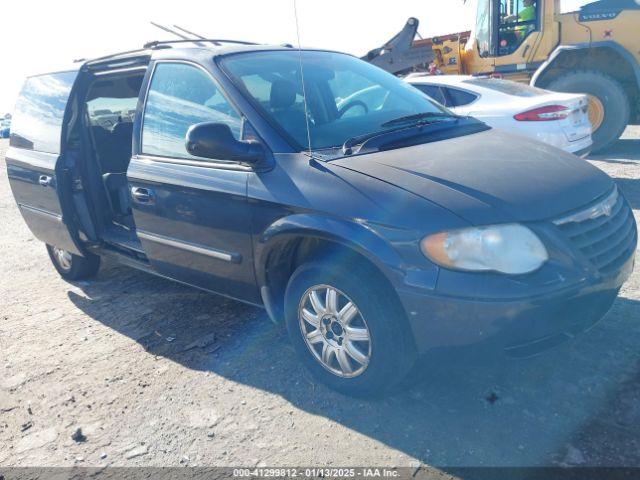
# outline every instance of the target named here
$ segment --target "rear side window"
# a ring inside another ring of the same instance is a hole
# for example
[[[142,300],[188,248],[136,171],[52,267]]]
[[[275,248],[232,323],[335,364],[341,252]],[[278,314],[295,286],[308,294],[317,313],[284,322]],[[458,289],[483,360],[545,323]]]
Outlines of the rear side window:
[[[447,102],[446,98],[443,91],[441,87],[436,85],[420,84],[414,84],[413,86],[427,95],[434,100],[441,104],[446,106]]]
[[[14,147],[50,153],[59,154],[63,121],[67,103],[77,72],[73,71],[38,76],[27,79],[19,96],[13,116],[10,145]]]
[[[449,101],[447,105],[449,107],[459,107],[467,105],[472,103],[478,98],[477,95],[461,90],[454,88],[446,88],[448,96]]]
[[[145,154],[177,158],[198,159],[187,152],[185,145],[186,131],[193,125],[204,122],[226,123],[230,128],[236,138],[240,139],[242,122],[240,117],[225,98],[211,76],[200,68],[193,65],[177,63],[159,63],[155,69],[148,94],[143,121],[142,149]]]
[[[545,95],[549,92],[544,90],[524,84],[502,79],[494,78],[472,78],[474,79],[465,80],[464,83],[477,86],[510,95],[521,97],[533,97]]]

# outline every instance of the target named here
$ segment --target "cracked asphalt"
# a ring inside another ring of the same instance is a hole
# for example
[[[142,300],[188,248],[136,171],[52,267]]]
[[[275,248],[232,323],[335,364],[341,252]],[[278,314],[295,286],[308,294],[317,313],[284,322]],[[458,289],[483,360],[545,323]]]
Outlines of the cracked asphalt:
[[[430,466],[445,473],[451,466],[522,466],[559,465],[640,466],[640,267],[635,270],[606,319],[573,341],[535,358],[502,362],[476,360],[471,364],[447,364],[422,360],[406,383],[391,397],[374,401],[355,400],[332,392],[314,382],[298,362],[282,328],[270,324],[264,311],[107,262],[95,280],[70,284],[61,279],[50,264],[43,244],[35,240],[22,220],[9,189],[3,154],[8,142],[0,142],[0,466],[257,466]],[[636,222],[640,216],[640,127],[632,127],[609,153],[589,160],[614,178],[633,206]]]

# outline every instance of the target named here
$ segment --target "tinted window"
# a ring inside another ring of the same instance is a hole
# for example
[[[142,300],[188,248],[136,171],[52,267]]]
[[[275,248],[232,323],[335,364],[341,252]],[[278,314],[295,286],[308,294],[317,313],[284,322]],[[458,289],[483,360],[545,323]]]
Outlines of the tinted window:
[[[414,88],[415,87],[442,105],[446,105],[447,103],[443,90],[439,86],[435,85],[414,84]]]
[[[265,116],[291,138],[300,149],[306,147],[309,139],[314,150],[342,146],[346,139],[386,129],[387,122],[410,115],[429,112],[447,117],[450,113],[418,92],[407,83],[372,65],[350,56],[331,52],[309,51],[300,52],[287,50],[235,54],[224,59],[222,63],[241,90],[245,91]],[[301,54],[303,67],[301,71]],[[304,89],[302,83],[304,72]]]
[[[532,97],[545,95],[549,93],[544,90],[524,84],[502,79],[492,78],[472,78],[463,82],[469,84],[511,95],[522,97]]]
[[[447,106],[452,107],[458,107],[467,105],[473,102],[477,99],[477,96],[468,92],[454,88],[448,87],[446,89],[448,100]]]
[[[70,92],[78,72],[64,72],[28,78],[25,83],[18,99],[12,121],[11,146],[51,153],[60,153],[61,135],[64,114]]]
[[[241,133],[241,118],[225,99],[220,90],[209,74],[197,66],[175,63],[159,63],[155,69],[148,94],[143,123],[142,151],[146,154],[181,158],[199,158],[191,155],[186,151],[185,144],[186,133],[190,126],[204,122],[215,122],[228,124],[235,137],[239,140]]]

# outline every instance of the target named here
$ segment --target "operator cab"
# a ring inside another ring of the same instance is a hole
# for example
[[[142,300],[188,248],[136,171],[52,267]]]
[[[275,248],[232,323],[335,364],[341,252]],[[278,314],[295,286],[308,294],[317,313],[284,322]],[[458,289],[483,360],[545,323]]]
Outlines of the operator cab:
[[[501,0],[500,5],[500,19],[498,31],[498,56],[508,55],[516,51],[530,33],[538,29],[538,8],[536,0]]]
[[[539,29],[540,13],[537,0],[478,0],[477,21],[475,31],[481,57],[500,56],[512,55],[524,42],[531,33]]]

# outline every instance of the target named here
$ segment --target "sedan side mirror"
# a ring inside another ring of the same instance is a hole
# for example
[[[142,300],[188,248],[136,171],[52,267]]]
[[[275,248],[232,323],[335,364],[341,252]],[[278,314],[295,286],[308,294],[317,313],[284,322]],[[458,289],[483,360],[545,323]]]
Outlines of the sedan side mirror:
[[[228,161],[234,161],[246,163],[257,163],[265,157],[263,146],[256,142],[242,141],[236,140],[230,128],[227,124],[211,122],[204,122],[192,126],[187,130],[185,145],[188,152],[192,155],[207,158]]]

